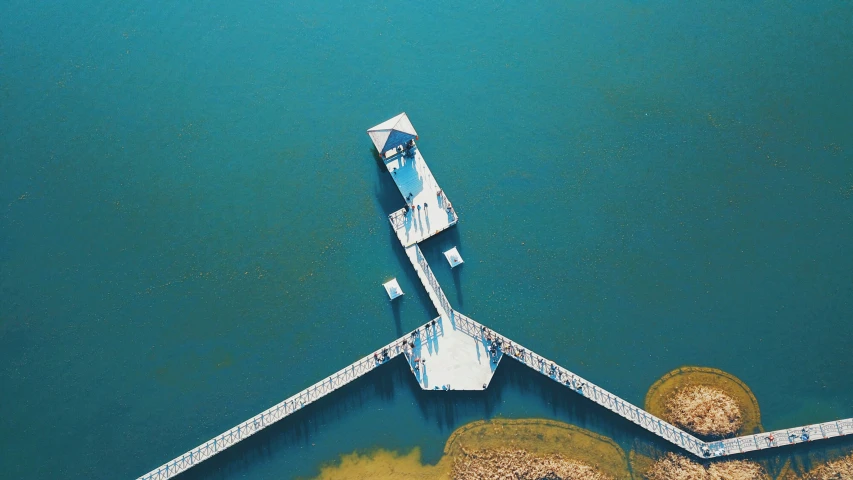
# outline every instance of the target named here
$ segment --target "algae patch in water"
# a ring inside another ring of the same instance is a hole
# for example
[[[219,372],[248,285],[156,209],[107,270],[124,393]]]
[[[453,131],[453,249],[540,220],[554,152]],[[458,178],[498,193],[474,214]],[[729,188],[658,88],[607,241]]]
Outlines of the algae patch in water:
[[[378,480],[383,479],[410,479],[419,480],[450,479],[450,464],[443,459],[435,466],[422,464],[420,450],[416,448],[406,454],[401,455],[395,452],[380,449],[364,454],[354,453],[341,456],[340,463],[327,465],[322,467],[318,480],[362,479]]]
[[[542,419],[499,419],[490,421],[478,421],[464,425],[452,433],[446,442],[442,459],[435,465],[423,465],[420,461],[420,452],[417,448],[406,454],[401,454],[380,449],[366,454],[355,453],[342,456],[340,462],[322,467],[318,480],[406,478],[419,479],[453,479],[454,465],[470,459],[472,454],[494,458],[499,457],[504,461],[532,462],[539,458],[554,461],[564,460],[587,466],[604,476],[616,479],[631,479],[626,453],[611,439],[565,423]],[[520,470],[531,465],[518,465]]]

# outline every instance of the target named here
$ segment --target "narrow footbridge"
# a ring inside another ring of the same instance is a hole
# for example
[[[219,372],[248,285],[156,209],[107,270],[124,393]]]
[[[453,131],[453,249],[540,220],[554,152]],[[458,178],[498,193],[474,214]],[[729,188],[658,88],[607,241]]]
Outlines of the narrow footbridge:
[[[407,207],[389,215],[389,221],[438,314],[436,318],[266,410],[140,477],[139,480],[167,480],[181,473],[363,376],[398,356],[405,357],[421,388],[428,390],[478,390],[486,388],[500,361],[507,356],[562,385],[574,394],[580,395],[700,458],[721,457],[853,434],[853,418],[839,420],[709,442],[705,442],[640,408],[516,342],[494,331],[453,309],[417,244],[456,224],[458,218],[447,197],[438,186],[414,142],[416,133],[404,113],[368,130],[380,155],[407,203]],[[385,142],[393,138],[398,144],[387,146]],[[423,204],[423,210],[412,207]]]

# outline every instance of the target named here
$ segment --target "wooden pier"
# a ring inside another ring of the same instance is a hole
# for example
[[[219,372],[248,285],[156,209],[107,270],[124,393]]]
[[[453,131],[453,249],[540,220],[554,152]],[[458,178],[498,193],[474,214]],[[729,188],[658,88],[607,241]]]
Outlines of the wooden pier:
[[[700,458],[721,457],[853,434],[853,418],[844,419],[710,442],[705,442],[634,405],[567,369],[456,311],[451,306],[417,244],[457,223],[456,213],[439,187],[414,143],[416,133],[404,113],[371,129],[370,134],[408,206],[389,215],[389,221],[438,314],[436,318],[268,409],[144,475],[138,480],[165,480],[173,477],[350,383],[399,355],[404,355],[421,388],[428,390],[480,390],[486,388],[502,358],[509,357],[633,423]]]

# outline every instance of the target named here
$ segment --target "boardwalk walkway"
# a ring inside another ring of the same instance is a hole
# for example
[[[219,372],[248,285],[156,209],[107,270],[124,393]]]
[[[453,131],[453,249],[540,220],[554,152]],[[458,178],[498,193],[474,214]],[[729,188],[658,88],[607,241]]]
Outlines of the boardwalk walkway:
[[[458,312],[453,310],[419,247],[418,243],[456,224],[457,217],[415,145],[408,156],[391,154],[386,165],[390,173],[398,179],[398,187],[405,198],[410,192],[420,201],[426,203],[423,214],[402,209],[389,215],[389,220],[399,240],[438,313],[438,317],[257,415],[142,476],[138,480],[166,480],[175,476],[359,378],[397,356],[404,355],[421,388],[431,390],[476,390],[486,388],[502,358],[507,356],[662,438],[699,457],[719,457],[853,434],[853,418],[845,419],[710,442],[705,442],[634,405],[567,369]],[[429,208],[436,214],[445,213],[444,217],[427,218]],[[493,356],[488,349],[498,345]]]
[[[445,295],[433,273],[417,244],[404,248],[407,255],[438,313],[442,318],[452,322],[452,317],[453,311]]]
[[[695,455],[703,458],[733,455],[753,451],[853,434],[853,418],[851,418],[732,438],[711,442],[705,442],[634,405],[516,342],[493,331],[489,330],[483,325],[454,310],[453,314],[457,324],[469,334],[484,339],[487,331],[491,338],[500,340],[504,354],[556,382],[600,405],[605,408]]]

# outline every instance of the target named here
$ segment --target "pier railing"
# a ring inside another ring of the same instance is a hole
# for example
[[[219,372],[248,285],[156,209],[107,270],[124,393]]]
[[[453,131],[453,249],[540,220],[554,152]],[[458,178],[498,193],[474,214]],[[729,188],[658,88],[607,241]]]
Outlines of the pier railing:
[[[397,231],[405,228],[406,216],[406,209],[404,208],[392,213],[388,217],[393,229],[393,230]]]
[[[797,427],[788,429],[742,436],[710,442],[705,442],[619,397],[504,336],[487,328],[478,322],[454,310],[457,327],[480,341],[488,337],[500,341],[502,353],[556,382],[585,397],[662,438],[702,458],[726,456],[845,435],[853,435],[853,419],[846,419]]]
[[[436,299],[431,297],[438,311],[440,316],[446,316],[452,321],[453,310],[450,305],[440,285],[434,275],[430,267],[417,244],[407,247],[407,251],[414,250],[415,259],[409,258],[416,262],[424,276],[423,281],[425,280],[425,287],[428,285],[435,294]]]
[[[489,329],[469,317],[455,311],[454,316],[458,325],[465,325],[466,334],[472,332],[475,339],[483,339],[487,336],[501,344],[501,349],[504,354],[558,383],[608,409],[647,430],[699,456],[703,456],[702,449],[704,442],[613,394],[607,391],[512,340]]]

